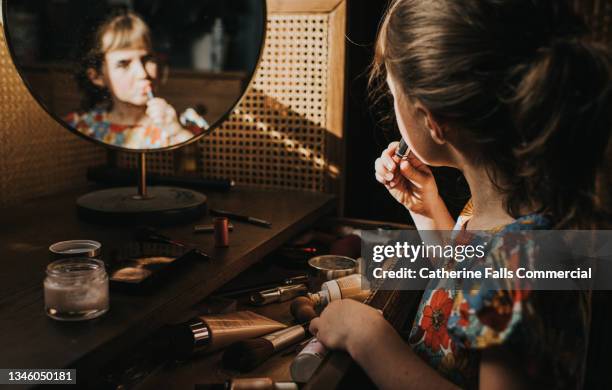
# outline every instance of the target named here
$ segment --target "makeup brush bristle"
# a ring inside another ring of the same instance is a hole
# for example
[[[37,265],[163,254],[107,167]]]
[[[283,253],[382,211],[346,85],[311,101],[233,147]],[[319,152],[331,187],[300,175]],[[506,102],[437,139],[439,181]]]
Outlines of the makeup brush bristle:
[[[290,306],[290,310],[295,319],[300,322],[304,322],[309,321],[317,316],[314,306],[314,304],[309,298],[305,297],[298,297],[293,300]]]
[[[223,355],[223,367],[231,369],[235,369],[243,372],[252,370],[275,353],[273,345],[269,340],[262,338],[256,338],[235,343],[226,349]]]

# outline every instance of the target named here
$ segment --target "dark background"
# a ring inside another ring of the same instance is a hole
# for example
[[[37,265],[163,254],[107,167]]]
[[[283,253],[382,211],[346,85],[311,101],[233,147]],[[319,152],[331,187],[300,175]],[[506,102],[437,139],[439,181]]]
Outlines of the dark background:
[[[346,185],[344,214],[349,217],[398,222],[411,223],[411,218],[407,210],[392,198],[384,187],[374,179],[374,161],[391,141],[399,140],[400,136],[392,117],[384,121],[382,116],[393,112],[391,105],[373,107],[368,97],[367,84],[368,70],[373,58],[374,44],[378,27],[389,2],[388,0],[369,1],[365,0],[348,0],[347,49],[347,85],[345,133],[347,138],[346,153]],[[573,5],[585,18],[590,25],[596,39],[608,43],[612,42],[612,0],[572,0]],[[434,172],[441,196],[445,201],[452,215],[456,217],[469,198],[469,189],[460,172],[447,168],[435,168]],[[612,151],[609,147],[606,175],[602,179],[602,196],[606,197],[606,204],[611,206],[610,191],[612,184]]]
[[[10,28],[13,40],[22,39],[17,47],[31,47],[30,52],[26,53],[27,60],[38,62],[63,62],[78,58],[84,50],[83,43],[90,41],[82,38],[91,36],[99,24],[110,16],[129,9],[140,15],[150,27],[155,51],[169,61],[168,65],[174,68],[191,68],[191,45],[205,33],[210,33],[216,18],[222,19],[225,39],[229,40],[227,57],[224,66],[224,70],[240,70],[249,72],[255,67],[261,41],[261,32],[263,28],[264,14],[263,0],[126,0],[122,1],[100,0],[11,0],[7,6],[7,19],[11,21]],[[19,35],[18,31],[26,32]]]
[[[399,131],[392,116],[393,108],[391,104],[381,104],[374,107],[367,88],[368,70],[373,58],[374,44],[379,24],[389,1],[348,1],[347,49],[347,65],[346,132],[347,137],[345,215],[349,217],[406,223],[412,223],[409,212],[392,198],[384,187],[374,179],[374,162],[389,143],[400,139]],[[469,198],[469,190],[465,181],[459,171],[448,168],[435,168],[434,172],[440,192],[450,211],[455,216],[459,213]]]

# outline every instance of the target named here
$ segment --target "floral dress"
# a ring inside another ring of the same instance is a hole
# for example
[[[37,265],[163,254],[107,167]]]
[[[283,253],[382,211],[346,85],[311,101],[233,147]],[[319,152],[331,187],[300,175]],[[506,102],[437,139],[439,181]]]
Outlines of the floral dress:
[[[520,364],[516,369],[525,375],[525,380],[536,388],[573,389],[582,388],[587,348],[590,311],[590,293],[586,291],[538,291],[482,288],[477,290],[472,287],[464,290],[460,280],[432,280],[424,293],[409,336],[409,341],[414,351],[439,372],[454,383],[465,388],[477,388],[481,351],[488,348],[501,346]],[[528,215],[498,230],[496,237],[499,241],[487,255],[487,260],[492,257],[511,265],[517,253],[517,242],[504,242],[503,232],[550,228],[550,222],[540,215]],[[469,206],[459,219],[457,225],[460,230],[469,216]],[[477,241],[479,237],[470,236],[471,243]],[[519,245],[530,245],[523,242]]]
[[[108,119],[108,114],[106,110],[101,108],[95,108],[90,111],[81,113],[75,112],[68,114],[65,119],[69,126],[88,136],[108,144],[136,149],[152,149],[165,147],[179,143],[172,139],[173,135],[156,126],[132,125],[126,125],[111,123]],[[181,116],[181,124],[195,136],[202,132],[203,129],[207,129],[208,125],[203,118],[197,116],[198,122],[192,119],[196,112],[192,109],[188,109]]]

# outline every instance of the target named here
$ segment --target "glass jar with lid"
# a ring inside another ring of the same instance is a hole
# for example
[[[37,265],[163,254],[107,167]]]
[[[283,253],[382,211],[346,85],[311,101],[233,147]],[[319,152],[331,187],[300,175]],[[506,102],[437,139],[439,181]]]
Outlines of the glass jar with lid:
[[[67,321],[76,321],[96,318],[108,311],[109,305],[109,279],[102,261],[90,258],[69,258],[51,262],[46,269],[47,276],[44,281],[45,313],[53,319]]]

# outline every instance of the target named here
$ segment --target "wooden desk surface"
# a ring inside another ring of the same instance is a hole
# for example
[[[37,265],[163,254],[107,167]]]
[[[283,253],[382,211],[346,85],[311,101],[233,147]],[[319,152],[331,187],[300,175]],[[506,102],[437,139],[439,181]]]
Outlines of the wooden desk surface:
[[[161,233],[199,248],[211,256],[212,260],[186,266],[176,277],[166,281],[161,288],[147,296],[137,296],[111,291],[110,311],[98,319],[83,322],[69,323],[52,320],[44,313],[42,282],[45,276],[45,268],[49,261],[48,246],[54,242],[72,239],[92,239],[102,242],[104,252],[131,241],[133,228],[99,226],[80,221],[76,215],[75,199],[80,194],[74,193],[40,199],[17,207],[1,210],[0,239],[0,352],[0,368],[76,368],[83,374],[110,359],[119,351],[141,339],[165,323],[173,322],[191,306],[202,299],[323,216],[333,212],[337,203],[332,195],[297,191],[238,188],[226,193],[207,193],[210,207],[219,208],[266,219],[272,222],[271,230],[234,221],[235,229],[230,235],[230,247],[226,249],[214,248],[212,234],[192,234],[192,224],[159,229]],[[208,215],[196,223],[211,223]]]

